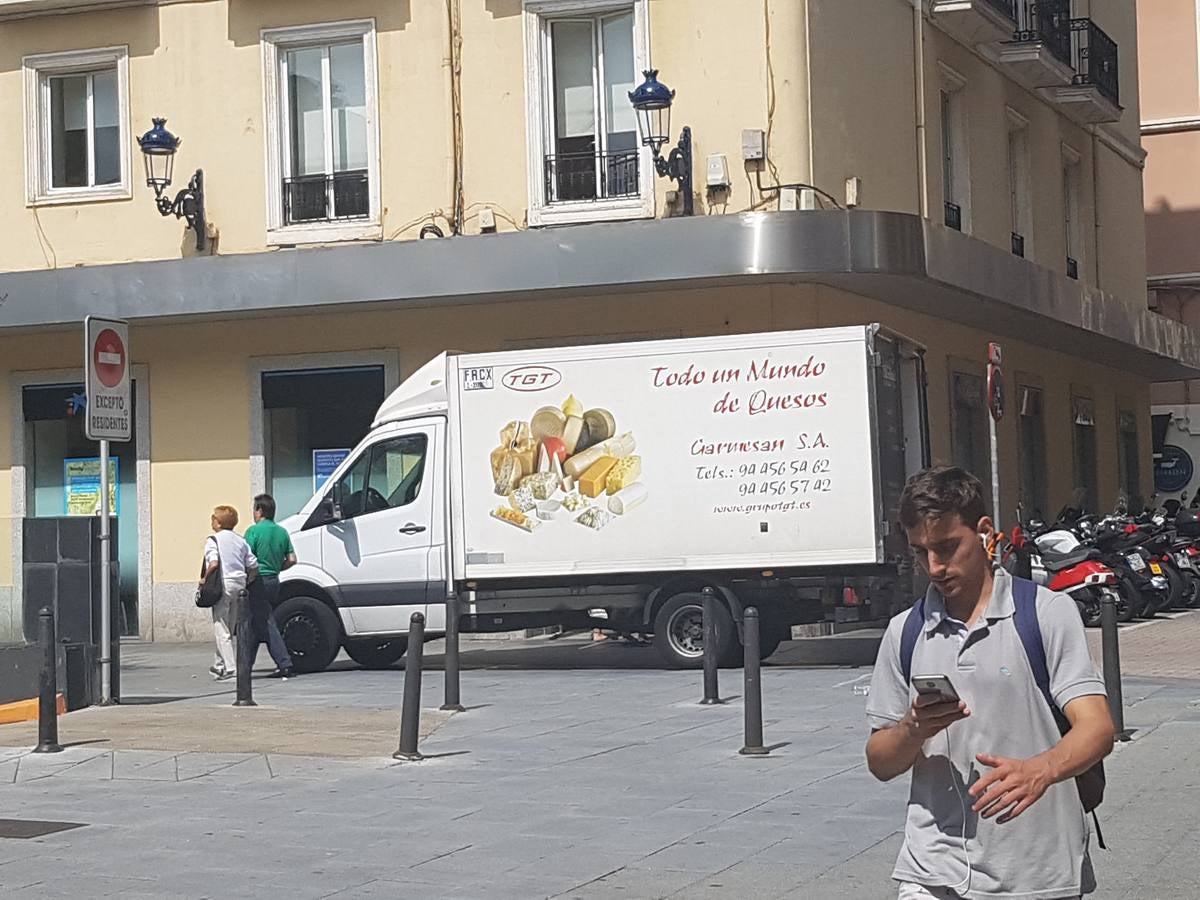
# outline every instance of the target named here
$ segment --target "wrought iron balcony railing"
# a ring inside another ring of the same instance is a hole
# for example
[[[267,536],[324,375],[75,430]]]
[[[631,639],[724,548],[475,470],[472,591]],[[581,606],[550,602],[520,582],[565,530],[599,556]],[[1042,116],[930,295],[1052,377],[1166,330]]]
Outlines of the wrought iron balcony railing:
[[[364,169],[346,171],[330,174],[309,175],[283,179],[284,225],[324,221],[336,221],[368,217],[370,213],[370,196],[368,171]]]
[[[606,153],[584,152],[546,155],[544,161],[545,190],[547,202],[589,201],[635,197],[639,195],[639,152],[634,150]]]
[[[944,204],[944,219],[945,225],[956,230],[962,231],[961,207],[947,200]]]
[[[1119,105],[1120,99],[1119,87],[1118,46],[1092,19],[1073,19],[1070,23],[1076,73],[1074,83],[1078,85],[1094,85],[1101,93],[1115,104]]]
[[[1017,19],[1017,0],[985,0],[986,4],[1015,23]]]
[[[1043,42],[1054,57],[1068,66],[1072,66],[1072,41],[1070,0],[1023,0],[1018,29],[1014,36],[1017,42]]]

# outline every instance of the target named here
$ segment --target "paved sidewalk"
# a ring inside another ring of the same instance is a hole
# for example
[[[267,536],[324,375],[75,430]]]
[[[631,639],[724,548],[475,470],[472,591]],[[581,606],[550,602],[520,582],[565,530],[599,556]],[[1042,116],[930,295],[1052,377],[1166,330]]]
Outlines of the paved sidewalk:
[[[890,900],[896,892],[888,877],[900,838],[907,783],[879,784],[864,770],[863,669],[767,667],[763,672],[767,741],[777,745],[768,759],[741,758],[741,672],[721,672],[728,706],[699,707],[700,673],[660,671],[632,665],[642,649],[577,644],[558,644],[550,653],[580,660],[608,659],[615,668],[543,666],[537,647],[503,650],[504,667],[476,667],[463,673],[464,714],[455,715],[421,744],[426,762],[397,765],[389,757],[337,760],[274,754],[216,754],[110,750],[106,744],[80,744],[55,757],[0,750],[0,807],[6,816],[83,823],[85,827],[29,840],[0,840],[0,880],[6,897],[230,898],[284,896],[299,898],[622,898],[691,897]],[[1200,856],[1191,849],[1200,767],[1200,682],[1130,678],[1126,684],[1127,722],[1138,734],[1111,759],[1109,795],[1102,814],[1111,853],[1097,853],[1102,898],[1191,898],[1200,879]],[[263,687],[261,698],[280,710],[398,708],[403,673],[344,669]],[[177,648],[167,654],[154,646],[130,648],[125,695],[178,696],[193,682]],[[440,701],[440,672],[427,672],[426,705]],[[227,696],[143,707],[161,711]],[[1164,641],[1177,622],[1155,623]]]

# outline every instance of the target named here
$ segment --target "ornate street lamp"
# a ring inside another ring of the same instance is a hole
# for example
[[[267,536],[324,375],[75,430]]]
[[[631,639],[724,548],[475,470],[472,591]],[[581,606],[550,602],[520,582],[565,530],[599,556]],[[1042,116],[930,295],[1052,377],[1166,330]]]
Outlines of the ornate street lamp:
[[[152,118],[153,127],[140,138],[138,142],[143,153],[147,177],[147,186],[154,189],[158,211],[163,216],[173,215],[177,218],[185,218],[190,229],[196,232],[196,251],[204,251],[206,242],[206,228],[203,193],[203,171],[198,168],[185,188],[180,190],[172,200],[163,195],[172,183],[174,155],[182,141],[165,129],[166,118]]]
[[[670,112],[675,92],[657,80],[658,71],[652,69],[643,72],[646,81],[628,95],[637,115],[642,144],[651,148],[657,173],[676,182],[683,197],[683,211],[686,216],[694,215],[692,188],[692,148],[690,127],[683,126],[678,145],[671,149],[667,157],[663,158],[660,152],[670,137]]]

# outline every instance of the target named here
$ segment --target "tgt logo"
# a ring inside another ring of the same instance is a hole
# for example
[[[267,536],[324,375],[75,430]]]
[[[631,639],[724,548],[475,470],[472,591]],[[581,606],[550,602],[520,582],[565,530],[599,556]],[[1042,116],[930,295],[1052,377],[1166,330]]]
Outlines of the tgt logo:
[[[524,392],[536,392],[551,388],[561,383],[561,374],[553,368],[537,365],[532,365],[514,369],[503,376],[502,382],[508,389]]]

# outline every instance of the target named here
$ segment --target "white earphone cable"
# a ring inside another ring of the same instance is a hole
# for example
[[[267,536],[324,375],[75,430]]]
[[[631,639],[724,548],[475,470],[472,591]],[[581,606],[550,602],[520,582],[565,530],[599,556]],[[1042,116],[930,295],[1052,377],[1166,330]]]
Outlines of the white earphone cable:
[[[972,864],[966,836],[968,809],[967,799],[965,794],[966,782],[964,777],[963,788],[958,788],[958,779],[954,778],[956,789],[959,795],[962,813],[960,836],[963,853],[965,859],[967,871],[965,878],[959,883],[948,886],[950,890],[958,892],[960,888],[965,888],[969,892],[973,874]],[[945,731],[947,750],[946,748],[947,761],[953,777],[955,771],[951,748],[950,727],[946,727]]]

